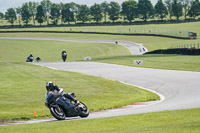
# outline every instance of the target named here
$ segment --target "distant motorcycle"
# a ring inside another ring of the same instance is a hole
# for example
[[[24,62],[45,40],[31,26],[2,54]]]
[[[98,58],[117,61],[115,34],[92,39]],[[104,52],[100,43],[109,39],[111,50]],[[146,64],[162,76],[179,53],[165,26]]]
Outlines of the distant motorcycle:
[[[65,62],[67,58],[67,53],[65,51],[62,55],[63,62]]]
[[[28,58],[27,56],[26,62],[33,62],[33,60],[34,58],[29,56]]]
[[[75,117],[79,116],[83,118],[88,116],[89,114],[89,110],[85,104],[81,102],[77,103],[73,103],[70,99],[66,98],[62,95],[55,99],[54,95],[52,93],[48,93],[46,97],[46,99],[45,103],[48,107],[51,113],[56,119],[61,120],[65,120],[66,117]],[[69,108],[67,100],[71,102],[74,106],[74,107]],[[75,94],[72,96],[75,97]]]

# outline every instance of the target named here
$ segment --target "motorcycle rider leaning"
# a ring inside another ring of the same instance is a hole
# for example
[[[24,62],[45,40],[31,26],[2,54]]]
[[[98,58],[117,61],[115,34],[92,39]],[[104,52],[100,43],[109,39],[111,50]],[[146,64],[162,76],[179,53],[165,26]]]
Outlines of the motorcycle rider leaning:
[[[54,83],[50,81],[46,83],[47,94],[50,93],[52,93],[54,96],[56,98],[62,95],[66,98],[71,100],[76,103],[75,104],[76,105],[80,104],[79,103],[79,101],[74,98],[75,96],[75,94],[73,93],[69,94],[71,93],[63,93],[63,89],[58,87],[59,86],[52,84]],[[69,108],[73,107],[75,110],[74,104],[73,105],[70,101],[67,102],[69,106]],[[46,103],[45,104],[48,108],[48,104]]]

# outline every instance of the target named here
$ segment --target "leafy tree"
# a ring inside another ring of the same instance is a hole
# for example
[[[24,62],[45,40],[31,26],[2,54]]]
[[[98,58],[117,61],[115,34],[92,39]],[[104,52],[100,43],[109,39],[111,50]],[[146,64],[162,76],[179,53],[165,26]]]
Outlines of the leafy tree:
[[[61,4],[58,4],[59,9],[61,12],[65,4],[61,2],[60,3]]]
[[[167,14],[168,14],[167,9],[163,3],[163,1],[162,0],[158,0],[158,1],[155,6],[155,14],[158,15],[163,21],[164,16],[165,18]]]
[[[28,3],[24,3],[26,4],[23,4],[21,9],[22,19],[27,26],[31,18],[31,15],[29,11]]]
[[[21,21],[22,11],[21,7],[17,7],[19,8],[16,8],[17,20],[18,18],[19,25],[21,25]]]
[[[130,1],[124,1],[122,4],[122,14],[127,18],[124,18],[130,21],[128,22],[133,22],[131,21],[135,19],[134,18],[138,17],[137,4],[137,2],[133,0],[128,0]]]
[[[120,5],[116,2],[110,2],[109,5],[109,11],[108,9],[109,19],[112,20],[113,22],[118,19],[119,19],[120,11]]]
[[[15,8],[11,8],[7,9],[7,10],[5,14],[5,19],[9,21],[7,22],[10,22],[12,25],[13,27],[13,24],[16,19],[16,13],[14,9]]]
[[[61,4],[58,4],[61,15],[61,23],[62,25],[64,21],[63,20],[63,14],[62,16],[63,13],[62,12],[64,8],[64,6],[65,4],[61,2],[59,3]]]
[[[74,13],[71,8],[71,4],[67,3],[68,4],[64,4],[61,10],[62,17],[62,21],[64,22],[68,22],[68,24],[73,21],[74,21]]]
[[[42,0],[41,3],[41,4],[43,8],[43,10],[45,14],[45,18],[47,22],[48,25],[49,23],[49,17],[51,9],[51,1],[49,0]]]
[[[109,10],[109,5],[105,0],[102,4],[101,2],[101,9],[103,13],[104,18],[104,22],[106,22],[107,15]]]
[[[53,3],[51,6],[50,18],[53,20],[53,24],[57,24],[58,22],[58,20],[61,14],[60,13],[59,7],[58,4]]]
[[[143,19],[144,19],[145,22],[149,17],[153,15],[153,10],[154,12],[153,7],[153,6],[151,2],[152,1],[146,0],[139,0],[138,3],[138,8],[139,14],[141,14]]]
[[[94,5],[90,7],[91,16],[93,16],[93,20],[97,22],[97,23],[102,20],[103,17],[101,8],[100,4],[96,4],[96,2]]]
[[[88,6],[86,5],[80,5],[78,10],[77,19],[78,20],[83,22],[83,23],[89,20],[90,10]]]
[[[199,0],[196,0],[191,3],[191,7],[188,13],[190,17],[193,17],[195,19],[199,14],[200,16],[200,4]]]
[[[71,10],[74,14],[74,20],[76,24],[77,18],[79,7],[80,5],[73,2],[71,2],[70,4],[69,2],[71,9]]]
[[[165,0],[165,2],[168,12],[170,19],[171,20],[173,15],[172,8],[172,0]]]
[[[0,13],[0,19],[3,19],[4,17],[4,15],[1,11]]]
[[[40,22],[40,26],[42,22],[43,23],[45,18],[45,14],[43,10],[43,8],[40,4],[37,8],[36,19],[39,24]]]
[[[182,4],[184,11],[183,9],[184,13],[184,17],[186,21],[187,17],[187,16],[190,9],[190,0],[181,0]]]
[[[35,26],[35,16],[37,12],[37,9],[38,3],[34,2],[31,2],[31,0],[28,4],[30,14],[32,17],[32,19]]]
[[[173,0],[172,7],[173,17],[174,15],[177,19],[178,20],[180,19],[178,18],[182,16],[182,6],[181,2],[177,0]]]

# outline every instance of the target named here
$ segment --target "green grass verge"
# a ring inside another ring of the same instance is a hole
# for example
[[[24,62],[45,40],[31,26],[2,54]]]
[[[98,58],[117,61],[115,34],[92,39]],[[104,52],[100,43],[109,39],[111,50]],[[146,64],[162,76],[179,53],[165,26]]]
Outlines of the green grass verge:
[[[130,86],[121,86],[122,84],[117,82],[101,79],[102,78],[97,79],[92,76],[90,76],[68,72],[58,71],[52,70],[37,66],[33,66],[25,63],[15,63],[15,57],[3,57],[11,54],[4,52],[8,55],[1,54],[0,58],[4,61],[0,63],[1,78],[0,85],[0,101],[1,119],[33,119],[33,111],[37,110],[38,118],[43,117],[48,117],[50,114],[47,108],[44,107],[44,92],[45,94],[44,83],[49,80],[52,80],[69,92],[75,91],[77,94],[79,99],[88,104],[91,110],[102,109],[100,106],[96,106],[92,99],[97,100],[96,95],[97,91],[102,96],[107,93],[107,97],[114,96],[109,100],[113,100],[112,104],[109,108],[115,107],[120,103],[116,103],[115,94],[113,94],[113,88],[120,86],[125,88]],[[50,131],[59,132],[104,132],[199,132],[199,122],[200,124],[199,109],[191,109],[189,110],[185,110],[143,114],[108,118],[100,119],[64,122],[44,123],[6,127],[0,127],[0,132],[52,132]],[[91,39],[116,40],[124,40],[142,43],[150,50],[161,48],[166,48],[174,46],[177,44],[198,43],[198,40],[193,41],[189,41],[156,37],[134,36],[124,36],[102,35],[80,34],[61,34],[25,33],[9,34],[0,34],[0,36],[16,36],[39,37],[55,37],[68,38]],[[100,62],[110,62],[127,65],[132,64],[132,58],[137,59],[143,59],[145,63],[149,61],[149,66],[153,60],[153,62],[159,61],[155,64],[152,64],[156,67],[158,63],[167,70],[166,66],[169,61],[176,62],[170,64],[174,66],[169,66],[169,70],[179,63],[185,64],[184,61],[189,61],[187,68],[191,67],[193,70],[198,71],[196,66],[198,65],[199,56],[160,55],[131,56],[130,54],[121,56],[120,54],[109,55],[105,55],[110,57],[97,56],[93,59]],[[13,50],[9,51],[13,53],[15,49],[20,49],[20,54],[16,54],[18,59],[24,62],[24,57],[32,51],[36,52],[41,49],[35,50],[35,47],[30,48],[26,47],[31,51],[28,51],[19,47],[13,47],[14,43],[7,44],[8,40],[3,43]],[[153,97],[146,94],[142,94],[139,96],[144,96],[144,99],[153,99],[158,96]],[[126,98],[134,89],[130,89],[131,91],[122,92]],[[1,52],[8,51],[5,50],[6,46],[1,45]],[[50,57],[49,61],[59,59],[59,57],[54,58]],[[22,46],[30,45],[27,40]],[[62,48],[57,48],[59,55]],[[49,54],[43,56],[43,60],[47,56],[52,56]],[[78,59],[78,56],[70,59],[74,60]],[[40,56],[40,53],[34,53],[39,56]],[[97,97],[101,100],[105,98]],[[53,48],[57,47],[50,44]],[[102,104],[103,100],[98,102]],[[122,90],[119,87],[120,93],[120,94]],[[122,103],[128,102],[123,100]],[[12,62],[4,62],[7,60]],[[80,81],[80,85],[76,84]],[[89,96],[87,100],[85,96]],[[128,96],[132,98],[136,96]],[[29,98],[33,96],[33,100]],[[36,43],[29,43],[34,45]],[[90,83],[88,79],[92,80]],[[58,46],[63,43],[59,43]],[[23,42],[22,40],[19,44]],[[162,65],[165,61],[166,63]]]
[[[24,62],[27,56],[31,53],[35,56],[40,56],[43,62],[54,62],[61,61],[60,53],[64,47],[68,53],[68,61],[82,61],[84,56],[92,56],[92,61],[123,65],[137,67],[155,68],[160,69],[179,70],[192,71],[196,71],[200,72],[200,56],[175,55],[151,55],[147,55],[135,56],[131,55],[129,51],[125,48],[119,45],[111,44],[107,44],[85,43],[66,42],[52,41],[45,41],[23,40],[1,40],[0,45],[1,49],[0,50],[0,62]],[[137,66],[133,64],[133,60],[143,60],[145,64]]]
[[[78,43],[51,41],[43,41],[21,40],[1,40],[0,45],[0,72],[1,70],[0,81],[0,120],[2,122],[17,119],[33,119],[33,111],[36,110],[38,114],[38,118],[50,116],[50,112],[44,105],[45,83],[48,81],[53,81],[67,92],[73,92],[77,93],[77,98],[87,104],[91,111],[101,110],[105,109],[118,107],[136,102],[160,99],[157,95],[137,88],[129,85],[125,85],[116,81],[112,81],[92,76],[69,72],[52,70],[47,68],[24,63],[27,56],[32,52],[34,56],[40,56],[43,61],[60,61],[60,53],[63,48],[67,49],[69,56],[68,60],[71,61],[83,60],[84,55],[95,57],[101,57],[123,55],[131,54],[127,49],[119,45],[112,44]]]
[[[200,109],[190,109],[186,110],[168,111],[154,113],[150,113],[134,115],[105,118],[97,119],[83,120],[65,121],[49,122],[33,124],[25,125],[18,125],[14,126],[0,127],[0,131],[2,132],[17,133],[25,132],[44,133],[52,132],[57,133],[63,132],[70,133],[108,133],[106,132],[113,133],[134,133],[132,132],[141,133],[195,133],[199,133],[200,131],[200,115],[199,113]]]
[[[98,58],[96,58],[92,61],[101,62],[114,64],[127,65],[125,66],[140,67],[150,68],[163,69],[174,70],[193,71],[200,72],[200,56],[179,55],[162,54],[148,54],[144,55],[140,55],[136,56],[131,55],[123,56],[114,56]],[[135,65],[133,64],[133,60],[143,60],[143,64],[141,65]]]
[[[46,91],[45,84],[48,81],[52,81],[56,84],[63,88],[64,88],[65,92],[76,92],[78,100],[83,101],[88,106],[91,111],[101,110],[118,107],[136,102],[160,99],[157,95],[147,91],[138,89],[138,88],[120,83],[116,81],[107,80],[102,78],[76,73],[71,72],[59,71],[48,69],[44,67],[37,66],[26,63],[0,63],[0,69],[1,73],[0,78],[0,91],[1,89],[0,98],[0,121],[12,119],[29,119],[33,118],[33,111],[36,110],[38,115],[38,118],[51,116],[49,110],[44,106],[45,94]]]
[[[16,58],[23,62],[25,57],[33,50],[36,52],[41,49],[35,50],[35,43],[30,41],[20,42],[15,41],[10,44],[10,40],[6,40],[1,47],[1,52],[5,52],[0,56],[1,60],[0,71],[2,72],[0,76],[1,79],[0,84],[0,100],[1,120],[16,119],[33,119],[33,111],[37,110],[38,118],[43,117],[48,117],[50,114],[47,108],[44,107],[45,82],[52,79],[57,84],[65,89],[65,91],[70,92],[75,91],[79,99],[88,104],[90,109],[93,110],[104,109],[106,100],[112,100],[111,105],[106,107],[111,108],[121,104],[115,101],[119,101],[121,99],[116,99],[115,94],[113,94],[113,88],[120,87],[125,88],[123,92],[120,88],[115,92],[122,93],[125,97],[135,98],[129,94],[135,94],[136,89],[132,89],[132,86],[125,86],[118,82],[106,80],[85,75],[68,72],[58,71],[52,70],[37,66],[33,66],[29,64],[23,63],[15,62],[15,58]],[[7,127],[0,127],[0,132],[49,132],[53,131],[58,132],[117,132],[199,132],[199,109],[190,109],[192,110],[187,110],[164,112],[126,116],[89,120],[63,122],[45,123],[26,125],[22,125]],[[49,37],[74,38],[89,39],[125,40],[143,43],[152,49],[155,49],[159,47],[173,46],[174,42],[178,44],[186,42],[182,40],[170,39],[155,37],[144,37],[122,36],[100,35],[76,34],[41,34],[39,33],[35,34],[20,33],[16,34],[0,34],[0,36],[6,36]],[[122,56],[119,54],[108,55],[110,54],[97,55],[94,59],[100,62],[110,62],[130,65],[133,59],[142,59],[146,62],[150,61],[159,60],[158,64],[167,61],[165,65],[171,60],[177,64],[181,62],[184,64],[184,57],[187,57],[189,61],[192,60],[192,66],[196,72],[196,67],[193,67],[194,63],[199,60],[199,56],[157,55],[133,56],[127,53]],[[55,48],[57,47],[58,55],[60,55],[60,51],[63,47],[58,47],[60,45],[68,46],[68,42],[60,43],[62,42],[56,43],[53,41],[47,43],[43,50],[43,51],[50,46]],[[144,95],[145,99],[153,99],[158,97],[139,92],[139,97]],[[104,98],[98,97],[99,103],[104,104],[103,107],[95,105],[94,100],[97,101],[96,93]],[[4,57],[10,55],[10,52],[14,52],[16,50],[20,50],[20,52],[16,53],[16,57]],[[51,57],[48,61],[60,59],[59,57],[53,58]],[[24,46],[29,46],[30,43],[34,47],[31,48],[27,47],[23,49]],[[14,47],[15,42],[16,43],[23,48]],[[125,101],[123,99],[122,104],[129,103],[129,100]],[[70,59],[70,60],[83,59],[76,57]],[[44,60],[46,56],[51,56],[51,54],[45,54],[43,58]],[[36,53],[34,54],[40,56],[41,53]],[[55,47],[52,43],[58,44]],[[111,96],[111,99],[104,99]],[[54,51],[50,47],[50,52]],[[190,42],[199,42],[197,41],[188,41]],[[12,61],[7,63],[6,60]],[[6,46],[9,50],[5,50]],[[80,85],[76,83],[80,81]],[[33,100],[29,98],[33,96]]]
[[[85,56],[92,56],[93,58],[98,57],[114,56],[123,55],[131,55],[130,51],[124,47],[120,46],[121,45],[109,44],[88,43],[76,42],[70,42],[50,41],[46,41],[26,40],[1,40],[0,43],[0,62],[25,62],[27,56],[29,56],[31,52],[35,58],[38,56],[45,62],[52,61],[50,62],[57,61],[61,61],[61,51],[66,48],[68,55],[68,57],[67,61],[75,61],[80,60],[82,61]]]
[[[105,40],[121,40],[134,42],[138,43],[142,43],[149,51],[160,49],[164,49],[174,47],[180,46],[189,45],[199,44],[200,47],[200,42],[197,38],[197,40],[184,40],[168,38],[160,37],[142,36],[135,36],[117,35],[106,35],[88,34],[78,34],[72,33],[74,34],[64,33],[0,33],[0,36],[3,37],[42,37],[52,37],[61,38],[80,39],[91,39],[96,40],[94,39]]]
[[[4,29],[0,29],[0,31],[61,31],[80,32],[95,32],[112,33],[131,34],[138,34],[136,33],[144,34],[148,34],[167,35],[181,37],[188,37],[188,31],[191,32],[195,32],[199,35],[200,34],[199,29],[200,22],[192,22],[190,23],[171,24],[157,24],[139,25],[127,25],[109,26],[86,26],[60,27],[54,27],[36,28],[22,28]]]

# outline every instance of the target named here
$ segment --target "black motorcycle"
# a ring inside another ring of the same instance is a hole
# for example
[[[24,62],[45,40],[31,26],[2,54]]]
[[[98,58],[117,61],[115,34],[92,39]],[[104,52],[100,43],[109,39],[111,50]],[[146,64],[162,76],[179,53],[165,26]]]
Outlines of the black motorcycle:
[[[29,56],[28,58],[27,56],[26,62],[33,62],[33,58],[34,60],[33,56]]]
[[[62,95],[57,98],[56,99],[52,93],[48,93],[46,97],[46,99],[45,103],[48,108],[49,108],[51,113],[56,119],[61,120],[65,120],[66,117],[75,117],[79,116],[83,118],[88,116],[89,114],[89,110],[85,104],[81,102],[75,103],[70,100],[71,99],[66,98]],[[74,105],[70,107],[69,104],[69,102],[71,103],[70,105]],[[71,96],[75,97],[75,93],[74,95]]]
[[[67,58],[67,53],[65,52],[61,54],[63,55],[62,56],[63,62],[65,62]]]

